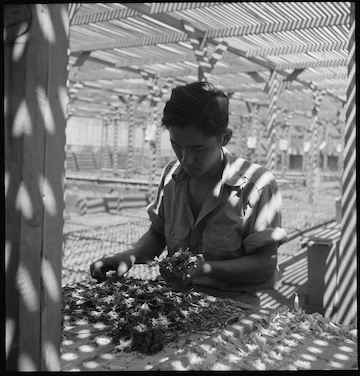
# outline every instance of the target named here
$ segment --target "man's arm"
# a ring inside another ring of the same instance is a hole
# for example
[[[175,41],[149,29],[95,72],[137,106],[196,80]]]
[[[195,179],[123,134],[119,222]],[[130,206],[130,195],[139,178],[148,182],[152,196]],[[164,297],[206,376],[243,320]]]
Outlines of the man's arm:
[[[155,256],[159,256],[163,251],[165,247],[166,243],[165,236],[155,229],[154,225],[152,223],[149,229],[138,241],[134,246],[136,261],[135,259],[135,263],[145,263],[148,261],[153,260]]]
[[[166,243],[164,234],[159,233],[152,224],[149,229],[138,241],[133,247],[123,252],[112,255],[106,256],[90,265],[90,270],[91,276],[99,281],[103,281],[106,280],[106,273],[111,270],[116,271],[119,278],[136,263],[144,263],[149,260],[152,260],[155,256],[159,256],[164,249]]]
[[[191,280],[198,277],[207,277],[219,280],[241,283],[253,283],[266,280],[272,277],[276,271],[277,259],[277,250],[278,244],[275,242],[271,244],[257,248],[254,253],[241,257],[235,259],[214,261],[206,261],[200,262],[197,268],[191,270],[189,274]]]

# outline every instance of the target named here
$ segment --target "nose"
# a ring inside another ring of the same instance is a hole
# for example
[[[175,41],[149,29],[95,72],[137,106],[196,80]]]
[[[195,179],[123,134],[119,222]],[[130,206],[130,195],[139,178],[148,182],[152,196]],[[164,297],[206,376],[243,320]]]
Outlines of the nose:
[[[181,163],[186,166],[187,166],[191,165],[194,161],[194,156],[193,152],[189,149],[185,149],[185,147],[182,151],[181,159]]]

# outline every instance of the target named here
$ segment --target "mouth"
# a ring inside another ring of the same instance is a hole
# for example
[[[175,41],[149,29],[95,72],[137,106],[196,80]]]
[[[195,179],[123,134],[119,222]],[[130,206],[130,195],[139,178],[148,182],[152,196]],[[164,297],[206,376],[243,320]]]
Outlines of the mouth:
[[[200,168],[193,167],[189,167],[183,166],[185,170],[189,175],[198,174],[200,170],[198,169]]]

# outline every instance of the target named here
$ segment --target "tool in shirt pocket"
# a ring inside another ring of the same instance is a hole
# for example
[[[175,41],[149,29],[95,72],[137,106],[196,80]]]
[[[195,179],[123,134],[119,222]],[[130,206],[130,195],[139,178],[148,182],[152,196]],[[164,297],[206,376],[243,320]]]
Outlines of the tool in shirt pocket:
[[[245,216],[247,208],[250,205],[248,199],[247,201],[248,196],[245,194],[244,193],[244,185],[240,187],[239,187],[237,192],[236,195],[236,196],[240,198],[241,204],[241,216]]]
[[[249,207],[253,208],[259,198],[259,193],[256,188],[254,184],[250,181],[248,181],[240,186],[238,189],[236,196],[240,197],[241,203],[241,207],[242,213],[240,214],[244,217]]]

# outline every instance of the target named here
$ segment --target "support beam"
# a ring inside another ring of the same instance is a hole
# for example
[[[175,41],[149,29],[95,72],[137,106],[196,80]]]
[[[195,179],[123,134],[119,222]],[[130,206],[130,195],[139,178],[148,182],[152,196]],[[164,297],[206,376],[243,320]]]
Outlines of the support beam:
[[[285,81],[290,81],[290,82],[296,79],[305,69],[294,69],[294,70],[290,75],[286,77]]]
[[[141,16],[142,13],[134,9],[128,8],[123,8],[115,11],[114,10],[102,12],[92,13],[76,16],[72,21],[71,25],[85,25],[91,23],[97,22],[101,22],[124,19],[131,17]],[[160,14],[165,12],[182,11],[189,9],[196,9],[215,6],[222,3],[216,2],[185,2],[181,3],[169,2],[161,2],[152,4],[151,13],[154,14]]]
[[[277,104],[278,98],[281,93],[281,90],[283,86],[279,81],[278,76],[276,71],[271,71],[270,77],[269,81],[267,85],[268,99],[269,103],[267,121],[267,146],[266,167],[273,173],[276,167],[276,131],[275,122],[277,114]]]
[[[213,53],[209,59],[208,55],[207,42],[204,36],[199,37],[199,31],[189,24],[185,22],[183,22],[184,31],[185,30],[189,37],[190,42],[193,48],[198,64],[198,81],[207,81],[215,65],[222,57],[227,48],[227,43],[224,42],[218,43]]]
[[[6,316],[6,370],[22,372],[60,372],[61,312],[61,260],[63,248],[63,237],[65,138],[67,92],[66,86],[67,76],[69,24],[68,4],[47,4],[11,4],[4,8],[4,19],[9,28],[4,41],[5,115],[4,133],[5,159],[5,228]],[[21,32],[13,25],[28,25]]]
[[[76,61],[73,65],[73,67],[82,67],[86,60],[87,61],[89,59],[91,52],[92,51],[83,51],[79,56]]]
[[[258,72],[248,72],[248,74],[255,82],[260,83],[265,83],[267,82],[265,78],[261,76]]]
[[[339,249],[339,255],[337,289],[336,293],[337,319],[340,323],[348,324],[352,321],[357,319],[357,236],[358,232],[357,227],[356,182],[357,177],[356,170],[356,151],[357,147],[356,140],[356,71],[355,14],[355,2],[350,2],[350,19],[349,42],[348,48],[349,54],[348,81],[346,111],[345,140],[342,182],[342,196],[341,203],[342,209],[341,232],[341,237]]]

